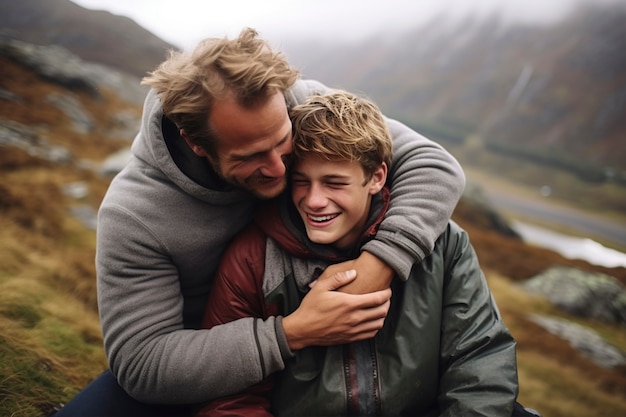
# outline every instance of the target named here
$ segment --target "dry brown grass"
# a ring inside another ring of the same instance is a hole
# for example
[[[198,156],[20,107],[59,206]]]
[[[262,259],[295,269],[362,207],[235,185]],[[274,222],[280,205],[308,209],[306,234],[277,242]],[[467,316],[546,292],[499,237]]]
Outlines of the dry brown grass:
[[[528,294],[513,281],[494,271],[487,270],[488,281],[506,323],[518,344],[518,362],[520,386],[520,403],[540,411],[544,417],[566,417],[611,416],[626,415],[626,368],[608,369],[600,367],[571,346],[568,342],[549,333],[539,326],[528,320],[527,316],[530,312],[560,317],[566,317],[594,330],[603,329],[619,336],[614,338],[614,344],[622,349],[626,349],[626,330],[620,326],[595,323],[591,321],[572,318],[559,311],[544,298]]]

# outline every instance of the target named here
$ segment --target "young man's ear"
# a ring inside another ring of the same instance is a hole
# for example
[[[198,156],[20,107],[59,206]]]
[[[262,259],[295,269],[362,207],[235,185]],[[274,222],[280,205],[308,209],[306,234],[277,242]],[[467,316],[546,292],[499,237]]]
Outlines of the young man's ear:
[[[197,155],[201,157],[208,157],[208,155],[204,150],[203,148],[193,142],[188,136],[185,132],[184,129],[180,129],[179,132],[180,135],[194,152]]]
[[[373,195],[379,192],[384,186],[386,182],[388,169],[386,163],[382,162],[378,169],[373,173],[372,178],[370,182],[370,186],[369,193]]]

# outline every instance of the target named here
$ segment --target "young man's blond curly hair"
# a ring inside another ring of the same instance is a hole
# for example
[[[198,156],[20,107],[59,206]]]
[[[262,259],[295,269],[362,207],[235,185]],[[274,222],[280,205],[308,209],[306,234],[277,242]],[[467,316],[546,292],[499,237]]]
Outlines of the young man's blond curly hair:
[[[258,31],[246,27],[236,39],[220,38],[209,38],[201,41],[191,53],[176,51],[171,51],[168,59],[142,79],[142,84],[152,87],[160,98],[164,114],[180,129],[184,130],[187,137],[215,157],[215,145],[209,122],[209,113],[215,101],[233,95],[239,104],[249,108],[264,104],[267,99],[278,92],[285,92],[299,79],[299,72],[290,66],[282,53],[273,51],[268,43],[258,37]]]
[[[311,96],[303,103],[290,110],[290,116],[292,121],[294,142],[294,158],[301,158],[309,154],[315,154],[329,160],[340,160],[357,161],[363,166],[367,181],[384,161],[390,169],[392,157],[392,140],[382,113],[376,105],[368,100],[347,92],[338,90],[322,95]]]

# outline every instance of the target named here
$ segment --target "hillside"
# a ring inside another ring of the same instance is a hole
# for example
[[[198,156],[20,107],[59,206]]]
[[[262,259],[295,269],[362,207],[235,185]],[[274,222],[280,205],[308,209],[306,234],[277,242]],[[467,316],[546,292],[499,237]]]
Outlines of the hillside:
[[[21,40],[38,45],[60,45],[86,61],[102,63],[138,77],[142,76],[166,58],[168,50],[174,47],[138,25],[129,18],[113,15],[109,12],[87,10],[68,0],[22,0],[0,2],[0,35]]]

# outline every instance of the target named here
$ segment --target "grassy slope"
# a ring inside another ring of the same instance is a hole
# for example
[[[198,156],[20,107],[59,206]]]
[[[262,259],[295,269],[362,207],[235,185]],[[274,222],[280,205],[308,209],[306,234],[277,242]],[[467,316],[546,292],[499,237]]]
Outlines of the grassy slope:
[[[61,193],[62,185],[76,181],[85,181],[89,186],[91,195],[83,202],[97,208],[109,182],[72,165],[52,165],[16,149],[4,147],[0,151],[0,415],[20,417],[48,415],[58,404],[69,400],[83,386],[106,367],[98,321],[95,294],[94,248],[95,232],[85,228],[66,214],[72,201]],[[460,205],[454,217],[469,231],[503,315],[519,344],[520,401],[543,412],[544,417],[609,416],[626,415],[626,369],[608,370],[598,368],[563,341],[547,333],[524,318],[529,311],[564,316],[545,301],[525,294],[515,283],[553,264],[566,264],[613,273],[626,283],[625,269],[609,271],[583,263],[565,260],[556,254],[527,246],[472,226],[464,206]],[[0,117],[18,121],[28,125],[47,125],[49,140],[70,148],[77,159],[100,160],[128,142],[108,140],[101,133],[113,112],[126,105],[110,95],[99,103],[78,95],[100,126],[87,137],[75,134],[64,115],[46,106],[43,94],[60,90],[9,62],[0,62],[6,75],[0,86],[25,98],[22,103],[0,102]],[[626,331],[621,328],[580,320],[576,321],[598,330],[613,343],[626,351]]]
[[[88,183],[91,195],[79,203],[97,207],[109,183],[88,170],[77,168],[76,162],[86,160],[99,161],[115,150],[128,145],[128,140],[112,140],[103,134],[106,123],[115,112],[128,106],[104,91],[106,100],[96,101],[80,94],[76,94],[99,126],[87,136],[76,135],[65,116],[46,102],[45,95],[52,93],[66,93],[63,89],[43,82],[30,72],[0,57],[3,74],[0,87],[15,93],[23,99],[19,102],[0,101],[0,119],[15,121],[27,126],[39,126],[47,140],[71,150],[74,160],[71,164],[54,165],[11,147],[1,147],[0,152],[0,416],[46,416],[60,403],[66,401],[106,367],[96,305],[94,258],[95,252],[95,232],[84,227],[68,215],[69,206],[75,203],[61,193],[63,185],[78,181]]]

